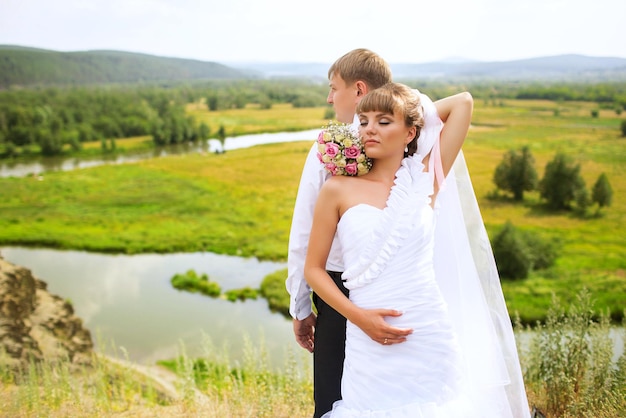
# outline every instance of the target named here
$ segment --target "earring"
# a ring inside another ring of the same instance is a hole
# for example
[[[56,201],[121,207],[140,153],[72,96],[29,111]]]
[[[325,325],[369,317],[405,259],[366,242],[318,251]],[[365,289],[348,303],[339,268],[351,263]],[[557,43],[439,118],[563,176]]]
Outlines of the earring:
[[[404,151],[406,153],[408,153],[408,145],[406,145]]]

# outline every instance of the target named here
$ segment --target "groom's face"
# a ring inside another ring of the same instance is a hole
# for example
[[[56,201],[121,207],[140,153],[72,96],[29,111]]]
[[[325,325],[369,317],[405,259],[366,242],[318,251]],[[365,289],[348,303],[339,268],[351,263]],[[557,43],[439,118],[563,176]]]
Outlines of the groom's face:
[[[353,83],[349,85],[343,80],[339,74],[333,73],[329,82],[329,93],[327,99],[327,103],[332,104],[338,121],[344,123],[352,123],[354,118],[357,103],[362,96],[358,94],[356,83]]]

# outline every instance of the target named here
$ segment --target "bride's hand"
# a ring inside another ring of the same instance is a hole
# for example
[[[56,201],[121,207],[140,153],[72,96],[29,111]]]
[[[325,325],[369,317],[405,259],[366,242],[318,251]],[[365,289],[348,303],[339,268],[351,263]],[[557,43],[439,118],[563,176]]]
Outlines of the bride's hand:
[[[381,344],[386,345],[401,343],[406,341],[406,337],[412,333],[412,329],[393,327],[385,321],[385,317],[397,317],[403,315],[400,311],[388,309],[361,309],[352,321],[356,325],[373,340]]]

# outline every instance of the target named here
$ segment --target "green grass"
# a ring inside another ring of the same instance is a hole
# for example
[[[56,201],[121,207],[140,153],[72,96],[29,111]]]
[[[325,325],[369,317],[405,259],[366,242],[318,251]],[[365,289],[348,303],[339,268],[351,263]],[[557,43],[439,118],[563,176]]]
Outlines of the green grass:
[[[264,277],[260,287],[260,294],[268,301],[268,306],[272,312],[278,312],[290,320],[291,317],[289,311],[290,298],[285,288],[285,280],[287,276],[287,269],[283,269],[275,272]]]
[[[107,252],[137,253],[144,252],[210,251],[218,253],[257,257],[261,259],[280,259],[285,257],[291,216],[298,180],[297,172],[302,168],[308,144],[257,147],[224,154],[187,155],[156,159],[133,164],[45,174],[42,181],[31,177],[0,179],[4,199],[0,205],[0,243],[70,248]]]
[[[327,107],[295,108],[290,104],[274,104],[271,109],[260,109],[258,105],[249,105],[243,109],[233,109],[214,111],[208,111],[206,105],[200,104],[189,104],[186,111],[198,121],[206,123],[211,128],[211,136],[215,135],[220,126],[224,126],[227,136],[235,136],[247,134],[278,132],[287,132],[319,128],[327,122],[324,117]]]
[[[24,245],[123,253],[208,251],[271,260],[285,260],[293,206],[303,163],[310,146],[308,141],[266,145],[215,154],[178,155],[135,163],[44,174],[40,181],[33,177],[0,179],[0,245]],[[609,309],[613,319],[620,320],[626,307],[623,296],[626,292],[626,162],[626,140],[619,131],[620,117],[610,111],[601,111],[599,119],[590,117],[591,103],[558,104],[544,101],[508,101],[502,106],[486,106],[478,101],[464,151],[487,230],[492,238],[508,219],[517,227],[561,242],[561,252],[555,266],[545,271],[533,272],[527,280],[502,283],[509,311],[513,314],[517,312],[526,324],[544,318],[553,294],[568,302],[585,286],[590,291],[602,309]],[[524,145],[530,145],[540,179],[546,163],[559,151],[569,154],[580,163],[588,190],[603,171],[607,174],[614,192],[612,206],[605,209],[600,217],[582,219],[569,212],[550,213],[543,206],[536,192],[526,194],[522,204],[488,198],[494,187],[492,176],[504,153]],[[219,114],[251,123],[265,112],[281,112],[278,108],[269,111],[254,109],[233,110]],[[553,108],[559,106],[561,116],[555,116]],[[208,118],[211,112],[196,110]]]

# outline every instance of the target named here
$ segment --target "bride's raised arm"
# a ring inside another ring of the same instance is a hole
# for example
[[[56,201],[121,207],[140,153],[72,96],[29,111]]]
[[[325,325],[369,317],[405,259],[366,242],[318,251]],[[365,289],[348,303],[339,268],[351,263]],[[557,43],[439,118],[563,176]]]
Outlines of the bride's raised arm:
[[[473,98],[469,92],[463,92],[439,100],[434,103],[440,118],[445,123],[441,132],[440,147],[441,159],[444,176],[446,176],[454,163],[466,137],[470,126],[473,109]]]

